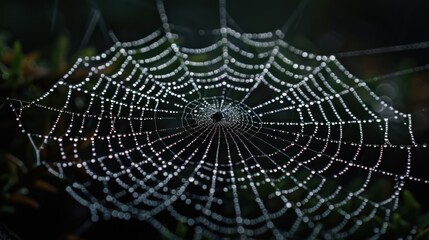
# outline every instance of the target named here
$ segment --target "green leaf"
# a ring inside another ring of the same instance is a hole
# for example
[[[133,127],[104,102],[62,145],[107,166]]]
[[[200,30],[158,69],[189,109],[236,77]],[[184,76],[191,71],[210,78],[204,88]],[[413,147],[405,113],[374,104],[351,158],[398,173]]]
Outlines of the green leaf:
[[[2,194],[1,196],[3,197],[8,191],[12,185],[13,185],[15,181],[13,180],[16,179],[12,176],[8,174],[4,174],[0,175],[0,191]]]
[[[417,235],[414,239],[415,240],[429,240],[429,228],[426,228],[426,229],[422,231],[418,234]]]
[[[418,224],[420,228],[429,228],[429,213],[427,213],[423,214],[422,216],[420,216],[419,220],[419,224]]]
[[[403,198],[405,206],[411,209],[415,209],[420,208],[420,206],[418,202],[417,202],[412,194],[409,190],[404,190],[403,193]]]
[[[420,205],[409,190],[404,190],[402,194],[403,204],[401,208],[401,214],[404,219],[411,223],[416,224],[417,222],[418,217],[420,213]]]
[[[23,173],[27,172],[27,169],[25,165],[20,159],[13,155],[9,153],[7,153],[4,157],[7,162],[9,163],[11,170],[13,170],[13,172],[15,172],[20,171],[18,172]]]
[[[85,48],[81,50],[76,54],[74,54],[72,58],[74,60],[72,61],[76,61],[79,57],[88,57],[95,56],[97,52],[96,48],[90,47],[86,47],[88,48]]]
[[[186,225],[182,222],[178,222],[177,227],[176,225],[176,230],[175,232],[178,237],[183,238],[184,238],[188,230]]]
[[[69,39],[66,37],[60,37],[57,42],[54,48],[53,47],[52,62],[52,71],[56,74],[61,73],[64,68],[66,67],[67,59],[67,55],[69,48]]]
[[[21,73],[20,68],[21,70],[21,65],[23,58],[22,47],[20,43],[21,42],[16,41],[14,44],[13,50],[13,54],[12,59],[11,66],[9,70],[8,77],[9,83],[13,84],[11,85],[15,85],[17,84],[20,77],[21,77]]]

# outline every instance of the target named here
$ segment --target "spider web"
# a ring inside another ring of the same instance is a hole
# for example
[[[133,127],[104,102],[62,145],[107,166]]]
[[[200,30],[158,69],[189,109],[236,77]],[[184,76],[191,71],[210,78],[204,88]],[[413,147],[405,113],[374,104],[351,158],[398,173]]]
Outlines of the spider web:
[[[317,55],[289,45],[284,39],[285,30],[262,33],[243,33],[228,26],[225,2],[220,0],[220,29],[199,32],[214,43],[202,48],[191,48],[180,45],[180,36],[169,23],[162,1],[157,1],[163,28],[138,41],[130,42],[116,42],[108,51],[96,56],[79,59],[72,67],[46,94],[31,102],[9,100],[22,130],[28,135],[37,153],[37,164],[45,166],[54,174],[71,182],[66,191],[91,211],[93,222],[103,218],[137,219],[148,222],[169,238],[178,238],[173,232],[176,225],[164,220],[173,218],[189,227],[188,238],[281,238],[290,237],[323,238],[345,238],[365,233],[374,239],[385,233],[392,213],[397,207],[400,193],[406,181],[429,182],[412,174],[412,150],[427,147],[416,143],[413,133],[411,115],[400,112],[385,102],[368,87],[367,83],[348,72],[335,56]],[[41,127],[26,116],[34,111],[53,120],[49,126]],[[380,182],[386,182],[380,194]]]

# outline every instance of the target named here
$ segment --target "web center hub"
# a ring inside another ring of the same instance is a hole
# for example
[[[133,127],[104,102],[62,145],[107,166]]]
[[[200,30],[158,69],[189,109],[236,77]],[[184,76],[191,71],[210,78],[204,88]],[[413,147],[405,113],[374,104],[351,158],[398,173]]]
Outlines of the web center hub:
[[[213,122],[217,122],[221,121],[224,117],[222,112],[218,111],[211,115],[211,117],[213,121]]]

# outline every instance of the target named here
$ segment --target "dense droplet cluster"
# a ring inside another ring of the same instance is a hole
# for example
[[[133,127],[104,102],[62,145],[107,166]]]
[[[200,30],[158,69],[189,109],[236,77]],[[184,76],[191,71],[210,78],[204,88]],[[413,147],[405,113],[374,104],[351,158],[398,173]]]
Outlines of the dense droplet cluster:
[[[53,88],[34,102],[10,101],[19,125],[30,138],[37,153],[39,164],[47,166],[52,173],[72,181],[67,189],[76,200],[90,209],[94,222],[101,218],[139,219],[150,223],[168,237],[176,237],[164,222],[171,217],[188,225],[192,236],[243,238],[286,237],[345,238],[358,233],[360,229],[371,229],[370,236],[376,238],[385,232],[392,212],[397,208],[399,196],[406,180],[429,182],[411,175],[411,156],[413,148],[426,148],[415,142],[410,115],[402,113],[387,104],[369,88],[367,84],[347,71],[334,56],[322,56],[298,49],[284,41],[282,31],[252,34],[238,32],[226,26],[226,21],[208,34],[215,40],[213,44],[198,49],[178,45],[180,34],[172,33],[162,1],[157,1],[164,28],[136,42],[119,42],[100,55],[79,59]],[[47,131],[33,128],[24,115],[32,110],[53,117]],[[393,183],[381,200],[367,197],[377,186],[377,181],[387,178]],[[399,156],[394,167],[389,164],[391,153]],[[225,17],[225,8],[221,3],[220,14]],[[42,151],[52,151],[52,156],[46,156]],[[67,94],[62,98],[57,97],[63,92]],[[391,133],[399,133],[399,139]]]

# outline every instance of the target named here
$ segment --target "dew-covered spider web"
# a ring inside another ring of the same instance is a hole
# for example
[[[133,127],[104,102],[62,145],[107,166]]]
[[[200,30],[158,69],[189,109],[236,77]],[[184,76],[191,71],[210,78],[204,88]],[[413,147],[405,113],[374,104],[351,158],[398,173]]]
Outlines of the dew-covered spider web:
[[[411,115],[400,112],[385,102],[371,90],[367,83],[348,72],[335,56],[318,55],[292,46],[284,38],[284,30],[262,33],[244,33],[228,25],[225,1],[220,1],[220,28],[200,32],[211,44],[201,48],[191,48],[180,44],[180,36],[169,22],[162,1],[157,1],[163,27],[140,40],[132,42],[116,42],[110,49],[96,56],[79,59],[63,77],[45,94],[32,102],[9,100],[23,133],[28,135],[37,153],[37,163],[46,167],[54,174],[70,182],[67,191],[80,203],[89,208],[93,220],[116,218],[145,220],[169,238],[175,238],[176,222],[182,222],[189,230],[185,238],[277,238],[346,238],[361,235],[376,238],[385,233],[392,214],[398,206],[399,196],[406,182],[429,182],[426,177],[413,174],[413,152],[423,150],[427,145],[417,143],[414,137]],[[53,119],[47,126],[35,126],[26,115],[33,113]]]

